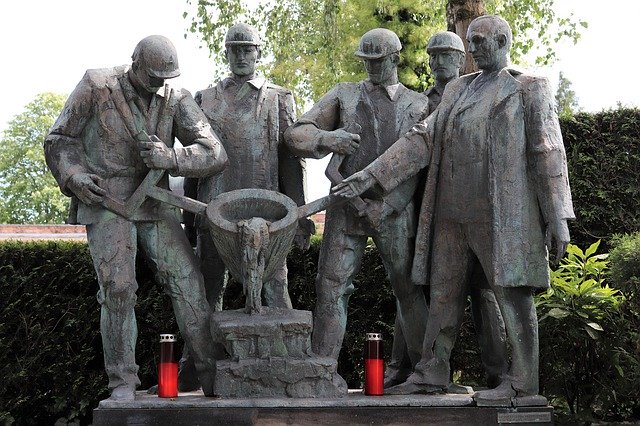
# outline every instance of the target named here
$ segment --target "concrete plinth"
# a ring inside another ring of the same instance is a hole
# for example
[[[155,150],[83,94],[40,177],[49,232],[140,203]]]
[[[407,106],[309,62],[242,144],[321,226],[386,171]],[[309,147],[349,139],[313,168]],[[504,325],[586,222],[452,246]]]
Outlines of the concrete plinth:
[[[236,361],[228,360],[218,362],[215,389],[215,393],[223,397],[237,398],[244,397],[269,397],[274,396],[300,398],[325,397],[344,397],[347,392],[347,386],[344,380],[337,372],[337,361],[331,358],[315,357],[307,357],[303,359],[272,358],[268,359],[249,359]]]
[[[212,313],[211,326],[212,334],[217,341],[223,342],[227,351],[233,359],[280,357],[303,358],[311,355],[311,345],[312,315],[310,311],[306,311],[290,309],[282,309],[263,307],[263,314],[248,315],[242,310],[235,310],[216,312]]]
[[[218,361],[216,368],[215,394],[226,398],[275,397],[311,398],[316,397],[339,397],[347,395],[347,384],[337,372],[337,361],[331,358],[318,357],[311,352],[312,313],[308,311],[263,307],[261,313],[251,315],[239,310],[216,312],[212,314],[211,325],[212,333],[216,341],[222,342],[230,355],[230,359]]]
[[[244,425],[282,425],[286,424],[307,425],[407,425],[428,424],[451,425],[491,425],[510,424],[553,425],[553,407],[476,407],[470,395],[417,395],[368,397],[359,392],[351,393],[345,398],[261,398],[241,399],[207,398],[200,392],[182,393],[175,399],[164,399],[138,391],[135,401],[129,402],[102,401],[94,413],[94,425],[186,425],[221,424]]]

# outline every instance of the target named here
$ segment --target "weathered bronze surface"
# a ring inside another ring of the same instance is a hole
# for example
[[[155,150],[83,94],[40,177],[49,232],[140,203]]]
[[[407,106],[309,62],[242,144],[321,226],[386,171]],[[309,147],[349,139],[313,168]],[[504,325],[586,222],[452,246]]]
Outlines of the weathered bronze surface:
[[[421,392],[446,389],[450,376],[449,359],[462,317],[468,274],[474,264],[481,266],[496,297],[511,349],[511,363],[499,386],[494,389],[475,393],[478,401],[502,400],[516,397],[527,398],[538,394],[538,329],[532,289],[549,287],[548,249],[555,240],[556,256],[562,256],[570,239],[566,220],[574,218],[568,179],[566,158],[552,94],[547,80],[507,68],[512,36],[508,23],[498,16],[483,16],[473,21],[468,29],[469,52],[482,71],[449,82],[436,111],[416,126],[363,171],[355,174],[334,188],[337,195],[353,197],[375,187],[389,192],[425,167],[427,175],[413,262],[412,280],[418,283],[429,277],[431,303],[421,360],[405,383],[390,389],[394,393]]]

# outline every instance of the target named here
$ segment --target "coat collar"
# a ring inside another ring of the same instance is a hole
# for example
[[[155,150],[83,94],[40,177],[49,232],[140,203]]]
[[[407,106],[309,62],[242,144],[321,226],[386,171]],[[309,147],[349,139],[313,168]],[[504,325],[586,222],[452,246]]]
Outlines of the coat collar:
[[[503,101],[518,91],[520,86],[520,82],[513,75],[519,75],[519,72],[508,68],[504,68],[499,71],[495,77],[495,89],[489,94],[480,92],[486,89],[480,89],[469,96],[465,101],[464,105],[454,108],[454,113],[458,114],[466,110],[479,101],[485,99],[485,96],[493,96],[489,104],[492,110]],[[464,86],[465,90],[468,90],[470,85],[483,73],[479,72],[465,77],[466,84]],[[459,97],[453,101],[457,103]],[[463,91],[460,95],[461,97],[464,93]]]
[[[259,90],[266,84],[267,80],[261,76],[257,76],[252,79],[245,82],[254,88],[254,89]],[[229,86],[233,85],[237,85],[237,83],[233,77],[226,77],[221,83],[223,90],[226,90]]]
[[[395,102],[398,98],[401,91],[401,87],[405,87],[400,83],[388,86],[382,86],[384,88],[384,92],[392,102]],[[364,80],[364,86],[367,92],[371,92],[380,86],[379,85],[375,85],[368,80]]]

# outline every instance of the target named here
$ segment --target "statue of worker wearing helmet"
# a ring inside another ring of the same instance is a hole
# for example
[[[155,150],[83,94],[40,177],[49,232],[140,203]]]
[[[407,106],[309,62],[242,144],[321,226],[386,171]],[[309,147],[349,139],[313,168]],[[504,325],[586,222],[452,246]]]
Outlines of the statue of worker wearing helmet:
[[[493,292],[481,268],[477,264],[470,278],[473,284],[469,286],[473,319],[488,387],[495,388],[508,369],[508,354],[503,320]],[[424,113],[424,119],[438,107],[447,84],[458,77],[465,60],[464,44],[461,38],[453,32],[443,31],[435,34],[429,39],[426,50],[429,55],[429,65],[436,84],[422,93],[428,98],[428,107]],[[395,324],[391,360],[385,371],[385,388],[403,383],[413,371],[397,315]],[[469,392],[465,387],[460,387],[452,383],[447,388],[448,393]],[[425,277],[419,284],[428,285],[430,281]],[[419,191],[416,195],[416,202],[420,202],[422,195]]]
[[[136,387],[140,384],[135,356],[137,329],[135,314],[136,292],[135,260],[138,246],[143,252],[172,301],[179,329],[194,359],[197,372],[205,395],[213,395],[216,357],[211,342],[209,319],[210,313],[197,260],[182,229],[179,209],[148,199],[132,214],[124,217],[105,208],[107,200],[126,201],[151,170],[165,170],[175,176],[202,177],[219,173],[227,164],[226,153],[192,96],[187,91],[164,89],[164,97],[156,93],[170,79],[180,75],[176,50],[171,42],[163,36],[155,35],[142,39],[135,48],[130,66],[88,70],[67,101],[64,108],[44,142],[46,160],[63,193],[78,200],[77,223],[86,225],[88,242],[99,284],[98,301],[101,306],[101,330],[105,367],[113,400],[134,400]],[[168,178],[165,173],[158,186],[168,188]],[[182,147],[174,146],[174,137],[179,137]]]
[[[198,179],[185,179],[185,194],[207,203],[222,193],[239,189],[257,188],[282,192],[301,206],[305,203],[304,183],[305,161],[294,155],[284,143],[283,133],[295,120],[295,108],[293,96],[289,90],[273,84],[257,74],[256,67],[261,55],[261,41],[257,29],[242,23],[230,26],[225,39],[225,56],[232,74],[212,87],[196,93],[195,98],[224,147],[229,159],[229,166],[220,175]],[[212,310],[222,311],[223,294],[226,286],[225,266],[215,247],[205,220],[193,220],[193,215],[185,213],[186,230],[191,236],[192,244],[197,241],[197,253],[200,259],[207,297]],[[286,261],[282,261],[273,279],[263,284],[263,297],[265,306],[291,309],[292,305],[288,290]],[[179,390],[188,391],[198,387],[191,360],[187,354],[181,361],[179,380]],[[302,248],[308,248],[310,235],[314,232],[313,222],[303,218],[299,223],[295,243]]]
[[[427,305],[421,287],[412,285],[407,278],[410,272],[415,220],[413,196],[416,190],[417,178],[408,180],[387,195],[375,189],[364,194],[359,203],[328,207],[316,285],[317,300],[314,315],[314,327],[312,337],[312,349],[318,355],[338,358],[345,332],[348,299],[354,290],[353,279],[359,268],[368,237],[373,239],[382,257],[395,294],[402,327],[412,363],[416,363],[420,358],[427,315]],[[330,153],[342,159],[339,171],[343,177],[361,170],[380,155],[419,120],[427,104],[427,98],[399,83],[397,70],[402,46],[397,35],[388,29],[377,28],[365,33],[355,54],[363,60],[369,79],[356,83],[340,83],[324,96],[288,130],[285,136],[293,152],[303,157],[322,158]]]
[[[387,390],[393,394],[444,392],[448,388],[451,376],[450,359],[466,305],[469,274],[477,265],[482,269],[495,296],[503,319],[511,355],[508,369],[495,388],[476,392],[474,398],[478,404],[546,405],[546,398],[539,396],[538,322],[533,291],[550,287],[549,251],[554,249],[558,260],[563,256],[570,238],[567,220],[575,218],[570,191],[565,150],[548,80],[512,69],[508,65],[513,35],[508,22],[497,15],[484,15],[473,20],[467,30],[468,50],[481,71],[450,81],[436,112],[422,121],[367,167],[334,187],[334,195],[352,198],[382,186],[387,192],[424,169],[427,174],[419,218],[411,280],[417,284],[428,277],[430,288],[430,311],[421,359],[405,382]]]

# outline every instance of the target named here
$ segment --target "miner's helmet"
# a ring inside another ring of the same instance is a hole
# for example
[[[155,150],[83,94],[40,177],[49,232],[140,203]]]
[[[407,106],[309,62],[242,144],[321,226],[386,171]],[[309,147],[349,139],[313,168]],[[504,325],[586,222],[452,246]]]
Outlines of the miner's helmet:
[[[180,74],[176,49],[169,39],[160,35],[151,35],[141,40],[137,45],[132,56],[132,60],[145,68],[151,77],[167,79],[178,77]]]
[[[458,51],[464,54],[465,50],[463,42],[461,38],[456,34],[452,32],[448,31],[443,31],[435,34],[429,39],[427,47],[427,53],[449,50],[453,50]]]
[[[225,39],[225,47],[237,45],[251,45],[259,47],[262,45],[259,34],[255,28],[247,24],[241,23],[231,26],[227,32]]]
[[[361,38],[359,48],[355,53],[355,55],[363,59],[378,59],[400,51],[403,48],[397,34],[390,30],[382,28],[376,28],[365,33]]]

